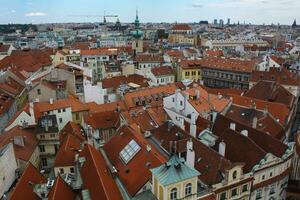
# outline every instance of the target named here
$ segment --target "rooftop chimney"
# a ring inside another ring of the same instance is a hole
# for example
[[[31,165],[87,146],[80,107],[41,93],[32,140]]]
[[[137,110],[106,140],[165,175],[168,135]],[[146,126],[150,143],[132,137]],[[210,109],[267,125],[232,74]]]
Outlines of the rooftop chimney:
[[[243,135],[247,137],[248,137],[248,130],[242,130],[241,133]]]
[[[186,164],[191,167],[194,168],[195,162],[195,153],[193,149],[193,145],[192,138],[189,138],[191,139],[187,141],[187,147],[186,145],[187,149],[186,160]]]
[[[230,129],[235,131],[236,129],[236,124],[232,122],[230,124]]]
[[[195,139],[196,135],[197,128],[196,123],[196,119],[198,118],[198,114],[194,112],[191,113],[190,129],[190,135],[194,137]]]
[[[256,117],[253,118],[252,128],[256,129],[257,127],[258,118]]]
[[[224,158],[225,155],[226,145],[224,141],[223,141],[219,143],[219,154],[223,156]]]
[[[198,89],[196,89],[195,93],[196,91],[196,99],[199,100],[200,98],[200,90]]]

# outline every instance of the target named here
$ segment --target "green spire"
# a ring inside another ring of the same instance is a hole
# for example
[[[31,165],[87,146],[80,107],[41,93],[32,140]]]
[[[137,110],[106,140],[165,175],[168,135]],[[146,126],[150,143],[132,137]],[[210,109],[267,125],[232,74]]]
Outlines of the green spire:
[[[138,29],[140,24],[138,16],[138,11],[136,8],[136,14],[135,25],[135,29]]]

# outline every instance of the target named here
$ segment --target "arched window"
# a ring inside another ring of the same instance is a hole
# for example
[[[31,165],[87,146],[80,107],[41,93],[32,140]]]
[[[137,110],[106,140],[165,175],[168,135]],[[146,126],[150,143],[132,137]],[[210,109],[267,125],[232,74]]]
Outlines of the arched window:
[[[170,200],[177,200],[177,188],[173,188],[171,191],[170,196]]]
[[[185,189],[185,195],[187,196],[192,194],[192,185],[193,184],[190,183],[186,184]]]
[[[238,178],[237,177],[237,171],[234,171],[232,177],[234,179]]]

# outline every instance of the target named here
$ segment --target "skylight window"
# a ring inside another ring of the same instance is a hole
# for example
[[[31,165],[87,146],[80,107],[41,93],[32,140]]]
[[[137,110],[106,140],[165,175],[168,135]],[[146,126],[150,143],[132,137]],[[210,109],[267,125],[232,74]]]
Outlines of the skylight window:
[[[120,155],[122,161],[126,164],[140,151],[141,147],[133,140],[131,140],[122,150],[119,155]]]

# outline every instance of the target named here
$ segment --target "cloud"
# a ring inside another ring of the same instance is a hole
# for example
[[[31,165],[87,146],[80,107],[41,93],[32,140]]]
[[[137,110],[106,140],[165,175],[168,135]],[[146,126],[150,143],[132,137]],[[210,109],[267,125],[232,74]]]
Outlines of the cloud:
[[[31,13],[26,13],[25,16],[30,17],[34,17],[45,16],[49,15],[47,13],[39,12],[29,12]]]
[[[16,13],[16,10],[11,10],[11,13]]]
[[[204,6],[201,4],[192,4],[191,7],[196,8],[202,8]]]

